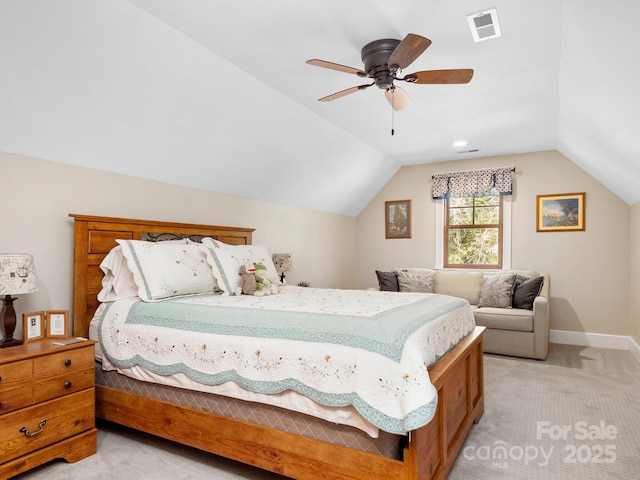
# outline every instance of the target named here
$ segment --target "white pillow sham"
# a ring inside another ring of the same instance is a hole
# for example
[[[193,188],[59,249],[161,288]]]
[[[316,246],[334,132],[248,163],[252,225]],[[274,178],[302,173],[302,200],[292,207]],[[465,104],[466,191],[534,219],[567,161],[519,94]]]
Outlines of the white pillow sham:
[[[200,244],[192,244],[168,242],[148,242],[136,240],[117,240],[118,244],[122,246],[122,254],[126,258],[128,267],[137,286],[138,296],[144,301],[155,301],[170,297],[214,292],[216,285],[215,278],[207,260],[206,249]]]
[[[99,302],[109,302],[138,296],[138,288],[132,274],[127,265],[126,259],[122,253],[122,249],[121,245],[116,245],[107,255],[100,264],[100,268],[104,274],[102,281],[102,288],[97,297]]]
[[[256,263],[263,264],[267,269],[264,276],[274,283],[280,285],[280,278],[273,262],[272,257],[268,249],[265,245],[232,245],[224,243],[206,236],[202,241],[204,245],[208,245],[219,249],[226,250],[236,263],[235,272],[235,276],[239,277],[239,270],[242,265],[252,265]],[[227,272],[227,276],[231,276],[231,272]]]

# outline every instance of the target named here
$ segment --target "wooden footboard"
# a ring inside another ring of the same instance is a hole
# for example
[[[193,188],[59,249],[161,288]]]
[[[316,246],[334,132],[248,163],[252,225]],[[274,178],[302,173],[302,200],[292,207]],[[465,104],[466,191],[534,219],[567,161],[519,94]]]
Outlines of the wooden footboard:
[[[477,327],[430,370],[430,379],[439,392],[438,405],[433,422],[412,432],[402,460],[396,460],[270,428],[236,420],[101,386],[96,387],[96,415],[101,418],[293,478],[308,480],[429,480],[446,478],[473,423],[479,421],[484,409],[482,338],[484,327]],[[212,236],[228,243],[250,244],[253,229],[74,215],[75,222],[74,263],[74,336],[88,336],[89,323],[97,305],[96,297],[101,287],[102,274],[98,266],[119,238],[140,239],[148,232],[183,236],[195,233],[201,236]]]

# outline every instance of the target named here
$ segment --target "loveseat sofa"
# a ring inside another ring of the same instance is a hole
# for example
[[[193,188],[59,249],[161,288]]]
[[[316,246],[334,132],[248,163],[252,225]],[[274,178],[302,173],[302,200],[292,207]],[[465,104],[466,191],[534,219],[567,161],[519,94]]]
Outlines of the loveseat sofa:
[[[543,360],[547,358],[549,338],[549,276],[545,273],[527,270],[493,270],[397,268],[390,272],[376,271],[380,290],[429,292],[454,296],[468,300],[473,307],[476,324],[486,327],[484,338],[484,352]]]

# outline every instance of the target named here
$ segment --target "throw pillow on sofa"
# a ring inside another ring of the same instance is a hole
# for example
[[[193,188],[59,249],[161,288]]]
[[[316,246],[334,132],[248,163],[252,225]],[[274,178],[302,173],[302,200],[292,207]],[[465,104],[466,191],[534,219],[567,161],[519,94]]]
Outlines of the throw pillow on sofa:
[[[512,306],[512,298],[516,274],[496,275],[486,275],[483,279],[478,307],[484,307],[509,308]]]
[[[384,272],[376,270],[376,274],[378,279],[379,287],[381,291],[393,291],[398,292],[399,290],[398,280],[395,272]]]
[[[429,293],[433,293],[433,276],[432,271],[421,273],[411,273],[403,270],[395,271],[397,278],[400,292],[410,292]]]
[[[515,289],[513,296],[512,305],[513,308],[533,310],[533,304],[535,299],[539,294],[543,285],[544,277],[529,278],[518,276],[517,275]]]

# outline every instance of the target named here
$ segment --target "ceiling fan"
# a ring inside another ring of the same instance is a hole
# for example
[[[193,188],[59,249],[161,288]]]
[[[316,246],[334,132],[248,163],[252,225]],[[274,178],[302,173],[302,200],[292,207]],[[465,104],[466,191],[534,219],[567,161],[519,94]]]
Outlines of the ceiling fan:
[[[399,77],[400,72],[412,63],[433,43],[428,39],[419,35],[409,33],[402,41],[394,39],[383,39],[370,42],[362,48],[361,53],[364,69],[355,68],[317,59],[307,60],[307,64],[354,74],[360,77],[373,79],[372,83],[352,87],[318,99],[322,102],[332,101],[358,91],[366,89],[374,85],[385,90],[385,95],[394,110],[401,110],[410,106],[409,97],[403,89],[395,85],[394,81],[401,81],[418,84],[466,84],[473,78],[473,69],[434,70],[420,71]]]

